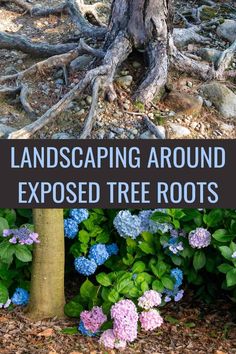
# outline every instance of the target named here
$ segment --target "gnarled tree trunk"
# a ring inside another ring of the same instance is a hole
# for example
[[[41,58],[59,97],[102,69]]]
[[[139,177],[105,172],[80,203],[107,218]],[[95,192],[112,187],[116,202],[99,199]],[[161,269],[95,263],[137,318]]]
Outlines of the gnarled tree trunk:
[[[27,311],[27,315],[31,318],[36,320],[40,319],[64,316],[64,306],[65,302],[64,291],[64,264],[65,266],[64,243],[63,210],[61,209],[34,209],[33,212],[35,230],[39,235],[40,243],[35,245],[33,259],[30,296],[30,302]]]
[[[117,70],[134,49],[142,49],[146,56],[148,65],[134,93],[133,98],[146,104],[153,100],[154,96],[160,96],[167,81],[169,64],[173,65],[179,70],[191,74],[196,74],[204,79],[221,79],[225,77],[226,69],[230,62],[236,49],[236,41],[231,47],[224,51],[216,67],[189,58],[176,48],[172,36],[172,0],[112,0],[110,16],[108,26],[104,26],[99,20],[97,8],[107,6],[97,1],[90,5],[84,4],[84,0],[65,0],[55,7],[36,7],[23,0],[10,0],[27,11],[33,16],[45,16],[62,12],[70,16],[72,21],[80,32],[80,42],[67,44],[61,46],[44,43],[35,43],[25,39],[25,37],[0,33],[0,48],[17,49],[49,58],[21,72],[0,78],[0,83],[16,82],[16,87],[12,88],[14,95],[19,92],[23,108],[34,118],[34,113],[27,101],[27,91],[24,85],[19,86],[19,82],[40,70],[51,70],[61,66],[65,67],[79,55],[87,53],[96,58],[91,65],[91,70],[87,71],[81,81],[59,101],[34,122],[19,130],[10,134],[9,139],[30,138],[36,132],[66,109],[70,103],[74,99],[89,87],[93,94],[92,104],[80,136],[80,138],[85,138],[90,134],[96,115],[96,110],[99,94],[102,90],[105,97],[110,101],[114,101],[117,97],[113,82]],[[93,48],[86,44],[83,38],[89,38],[99,42],[100,48]],[[87,19],[86,14],[92,15],[97,23],[96,26]],[[8,88],[4,87],[4,92],[9,92]],[[194,32],[194,28],[190,27],[190,31]],[[0,0],[1,3],[7,0]]]

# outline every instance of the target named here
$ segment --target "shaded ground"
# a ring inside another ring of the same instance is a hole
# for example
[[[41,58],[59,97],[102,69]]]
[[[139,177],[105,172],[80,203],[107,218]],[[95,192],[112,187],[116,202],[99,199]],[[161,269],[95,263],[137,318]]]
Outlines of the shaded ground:
[[[236,138],[235,119],[225,119],[212,107],[204,106],[197,117],[180,115],[174,115],[172,109],[163,103],[146,107],[134,106],[130,98],[130,93],[133,89],[134,82],[140,78],[144,71],[145,64],[142,60],[142,53],[135,53],[125,63],[118,74],[119,77],[130,75],[134,79],[131,86],[123,87],[119,84],[115,85],[118,92],[118,103],[110,104],[100,100],[97,119],[90,138],[128,138],[132,139],[139,138],[147,128],[143,125],[141,117],[126,112],[135,112],[144,111],[155,123],[163,126],[166,130],[166,135],[170,138],[174,137],[173,133],[170,128],[169,123],[176,123],[188,128],[190,132],[189,138]],[[16,13],[11,5],[5,6],[0,7],[0,30],[26,35],[34,41],[47,41],[51,43],[68,42],[73,36],[78,34],[67,16],[51,16],[47,18],[32,18],[29,14]],[[31,91],[29,98],[30,103],[38,116],[42,114],[55,103],[71,88],[79,81],[83,71],[74,72],[70,73],[68,86],[64,85],[62,69],[55,72],[41,73],[34,77],[30,77],[27,81]],[[70,134],[74,137],[78,136],[92,98],[88,95],[80,97],[71,104],[70,108],[39,132],[35,137],[40,138],[50,138],[55,133],[61,132]],[[31,122],[27,114],[23,111],[18,99],[0,99],[0,122],[18,129]],[[26,68],[41,58],[33,58],[28,55],[15,51],[0,50],[0,74],[10,74]],[[170,85],[179,92],[195,95],[199,94],[199,88],[202,84],[199,80],[191,78],[183,74],[172,72],[170,76]],[[224,50],[229,44],[216,36],[216,29],[212,26],[208,46]],[[196,6],[196,1],[182,1],[176,1],[177,8],[180,9],[184,6]],[[186,51],[194,52],[205,44],[190,45],[186,47]],[[235,92],[236,85],[233,81],[226,84]],[[35,0],[31,2],[43,5],[49,1]],[[104,23],[108,17],[105,11],[101,16]],[[58,4],[59,0],[51,0],[50,4]],[[180,19],[176,26],[182,26]],[[229,17],[228,12],[224,16]]]
[[[123,353],[128,354],[136,353],[167,354],[197,353],[202,354],[210,353],[219,354],[231,354],[236,353],[236,317],[235,306],[229,303],[225,300],[220,301],[210,306],[199,303],[190,303],[185,300],[178,304],[171,304],[165,307],[162,311],[165,321],[163,326],[157,331],[150,333],[152,334],[141,333],[136,341],[127,348]],[[77,354],[82,353],[89,354],[114,354],[118,351],[108,351],[99,347],[97,339],[85,338],[78,334],[72,335],[67,335],[61,334],[61,330],[66,327],[75,326],[76,322],[69,320],[59,320],[43,321],[32,323],[26,320],[21,310],[17,309],[11,312],[0,311],[0,353],[5,354]]]

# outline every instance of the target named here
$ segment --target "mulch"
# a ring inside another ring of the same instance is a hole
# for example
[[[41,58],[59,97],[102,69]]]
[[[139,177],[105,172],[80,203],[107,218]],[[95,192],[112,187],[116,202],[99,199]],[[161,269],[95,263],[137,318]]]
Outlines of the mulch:
[[[186,299],[177,304],[168,304],[161,312],[165,320],[164,325],[156,331],[148,333],[141,332],[137,340],[126,348],[122,353],[129,354],[135,353],[164,354],[196,353],[203,354],[209,353],[220,354],[231,354],[236,353],[236,317],[235,304],[232,304],[229,299],[220,300],[213,304],[209,305],[199,302],[193,301],[191,296],[187,296]],[[51,320],[34,322],[30,322],[26,317],[22,309],[16,308],[11,311],[2,310],[0,313],[0,354],[79,354],[83,353],[94,354],[115,354],[119,351],[107,350],[100,347],[97,339],[84,337],[79,334],[70,335],[61,333],[64,328],[76,326],[77,321],[69,319],[59,320],[55,318]]]

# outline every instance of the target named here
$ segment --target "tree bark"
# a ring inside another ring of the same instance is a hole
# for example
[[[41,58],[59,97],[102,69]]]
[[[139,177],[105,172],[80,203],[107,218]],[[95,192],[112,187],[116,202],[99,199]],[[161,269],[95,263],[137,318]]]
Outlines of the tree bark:
[[[65,264],[64,245],[63,209],[34,209],[33,212],[35,230],[39,235],[40,243],[35,246],[33,258],[30,297],[30,302],[27,311],[27,315],[31,318],[36,320],[55,317],[64,317],[64,306],[65,302],[64,289],[64,268]]]

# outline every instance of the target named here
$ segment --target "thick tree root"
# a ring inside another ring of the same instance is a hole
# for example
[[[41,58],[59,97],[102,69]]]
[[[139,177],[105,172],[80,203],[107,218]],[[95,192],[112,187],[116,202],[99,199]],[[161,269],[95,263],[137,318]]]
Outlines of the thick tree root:
[[[99,20],[96,10],[104,4],[96,3],[92,5],[86,5],[83,0],[67,0],[57,7],[49,7],[41,8],[30,5],[23,0],[14,0],[13,2],[33,15],[46,15],[54,13],[66,12],[79,29],[82,36],[105,41],[102,49],[96,49],[88,46],[82,39],[79,44],[74,43],[61,45],[39,44],[32,43],[23,37],[0,33],[0,48],[18,49],[35,55],[50,56],[49,59],[40,62],[25,70],[18,73],[0,78],[0,83],[5,83],[14,80],[21,89],[20,97],[25,111],[33,117],[34,113],[27,99],[28,91],[25,85],[21,83],[27,76],[45,72],[54,68],[61,67],[64,71],[66,85],[68,81],[66,66],[81,54],[89,54],[98,59],[92,62],[96,67],[88,71],[78,84],[59,101],[35,121],[18,131],[12,133],[8,138],[13,139],[25,139],[30,138],[40,129],[54,119],[68,107],[70,103],[88,88],[92,89],[92,104],[79,137],[84,139],[90,134],[95,118],[96,110],[100,92],[101,90],[109,101],[114,101],[117,97],[113,84],[116,72],[120,66],[127,58],[134,48],[145,49],[148,60],[148,68],[143,80],[134,94],[134,98],[145,103],[151,102],[153,98],[161,93],[167,81],[169,63],[182,72],[196,75],[204,80],[223,79],[233,73],[226,71],[232,59],[236,49],[236,42],[223,53],[215,67],[193,59],[183,54],[175,45],[167,23],[167,11],[171,5],[171,0],[160,2],[148,0],[114,0],[112,4],[111,15],[108,27],[103,26]],[[145,117],[144,124],[159,138],[164,138],[155,125]],[[198,34],[196,26],[187,29],[193,32],[197,40],[207,40]],[[100,26],[93,25],[84,17],[91,14]],[[4,87],[5,91],[12,89]]]
[[[75,49],[79,45],[76,43],[58,44],[38,43],[32,42],[25,37],[21,35],[13,34],[15,35],[8,34],[4,32],[0,32],[0,49],[17,50],[27,53],[33,56],[40,57],[48,57],[64,53],[66,53],[71,50]]]
[[[36,115],[33,109],[27,99],[29,94],[29,90],[27,86],[28,85],[22,85],[21,91],[20,94],[20,101],[25,111],[33,121],[36,117]]]
[[[56,117],[67,108],[70,103],[90,85],[94,85],[92,106],[85,122],[85,125],[82,132],[82,137],[85,138],[90,130],[96,108],[98,91],[100,84],[99,77],[104,83],[104,87],[106,87],[110,77],[113,77],[117,68],[128,56],[132,49],[130,41],[125,37],[123,33],[120,33],[111,47],[107,52],[100,66],[87,72],[84,78],[56,104],[34,122],[15,132],[9,135],[9,139],[27,139],[32,137],[34,133],[35,133],[45,125],[49,123],[52,119]]]

